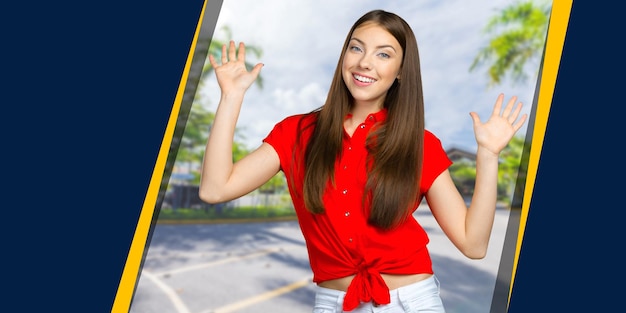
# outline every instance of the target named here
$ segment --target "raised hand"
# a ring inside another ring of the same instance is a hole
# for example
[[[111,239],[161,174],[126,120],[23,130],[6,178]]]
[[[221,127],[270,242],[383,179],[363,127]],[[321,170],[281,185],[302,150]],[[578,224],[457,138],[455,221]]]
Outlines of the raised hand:
[[[504,95],[500,94],[497,99],[492,113],[487,122],[483,123],[480,120],[477,112],[470,112],[473,121],[473,125],[476,141],[479,147],[484,148],[494,154],[499,154],[501,150],[505,148],[511,139],[524,123],[528,115],[524,114],[518,119],[522,106],[521,102],[516,105],[517,97],[513,96],[508,102],[506,106],[502,109]]]
[[[247,71],[245,64],[245,46],[243,42],[239,42],[239,50],[235,49],[235,42],[231,40],[227,49],[226,44],[222,46],[221,64],[218,64],[213,55],[209,55],[209,59],[210,63],[214,69],[218,83],[223,94],[227,94],[233,92],[245,92],[255,80],[258,76],[263,65],[262,63],[259,63],[254,66],[251,71]]]

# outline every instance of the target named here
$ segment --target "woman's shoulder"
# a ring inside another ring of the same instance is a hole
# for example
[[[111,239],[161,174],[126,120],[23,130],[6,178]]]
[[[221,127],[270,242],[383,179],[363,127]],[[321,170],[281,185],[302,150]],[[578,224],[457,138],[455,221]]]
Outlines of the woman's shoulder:
[[[310,113],[305,113],[290,115],[285,117],[280,121],[276,124],[283,127],[288,128],[299,128],[303,126],[308,125],[316,121],[317,115],[314,111]]]
[[[439,139],[434,133],[427,129],[425,129],[424,132],[424,140],[427,141],[440,141]]]
[[[263,141],[268,143],[273,146],[276,151],[280,153],[284,153],[286,155],[292,151],[295,143],[299,140],[304,140],[309,137],[314,127],[308,127],[315,124],[317,114],[311,113],[304,113],[302,114],[298,114],[286,116],[282,120],[275,124],[273,128]]]

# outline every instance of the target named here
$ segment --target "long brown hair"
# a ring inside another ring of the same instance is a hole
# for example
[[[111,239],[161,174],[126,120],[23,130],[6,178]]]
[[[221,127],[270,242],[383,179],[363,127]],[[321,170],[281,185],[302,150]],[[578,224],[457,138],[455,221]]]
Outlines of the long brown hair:
[[[305,173],[303,191],[305,205],[310,212],[317,213],[325,212],[322,198],[329,179],[334,182],[334,168],[336,160],[341,154],[344,119],[351,109],[354,101],[342,78],[342,61],[353,33],[363,23],[374,23],[384,28],[397,39],[403,50],[403,58],[398,81],[394,82],[388,91],[383,105],[388,111],[386,121],[377,127],[368,137],[367,144],[369,161],[368,176],[364,200],[371,204],[369,223],[384,229],[390,229],[405,219],[420,197],[419,181],[421,177],[424,125],[422,85],[417,44],[413,31],[405,21],[395,14],[380,10],[374,10],[367,13],[357,20],[348,33],[342,49],[342,56],[337,65],[325,103],[322,107],[311,114],[318,114],[315,128],[305,150]]]

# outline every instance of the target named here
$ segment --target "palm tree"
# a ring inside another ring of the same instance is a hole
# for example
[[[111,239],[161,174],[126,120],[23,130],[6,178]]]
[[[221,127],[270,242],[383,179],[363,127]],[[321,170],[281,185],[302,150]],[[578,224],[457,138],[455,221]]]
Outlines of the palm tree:
[[[530,61],[537,60],[541,58],[548,26],[551,3],[544,1],[540,4],[536,4],[531,1],[513,3],[501,10],[499,14],[490,19],[484,30],[488,35],[493,35],[486,46],[481,49],[468,70],[472,71],[483,65],[488,65],[489,86],[499,85],[507,75],[511,77],[515,83],[527,80],[525,65]]]
[[[511,77],[514,83],[525,81],[528,76],[527,66],[528,62],[540,59],[543,51],[551,7],[551,3],[541,0],[542,4],[536,4],[530,0],[514,3],[500,10],[497,15],[490,19],[483,31],[490,36],[487,44],[480,49],[469,69],[471,72],[482,66],[487,66],[488,83],[489,87],[501,84],[505,77]],[[517,135],[501,153],[498,186],[498,196],[500,200],[511,200],[512,195],[521,162],[521,157],[525,139]],[[467,168],[467,164],[460,164],[451,168],[452,175],[460,189],[471,188],[476,173]]]
[[[198,166],[202,161],[204,150],[210,127],[214,120],[215,114],[205,109],[201,104],[199,100],[200,93],[196,92],[193,100],[193,104],[189,110],[187,116],[180,116],[185,120],[183,133],[180,140],[180,145],[174,162],[176,167],[180,168],[185,166],[189,166],[189,173],[194,176],[189,182],[194,185],[199,184],[200,174],[197,170]],[[222,46],[230,41],[232,37],[232,32],[228,26],[223,26],[221,30],[225,33],[224,39],[214,38],[210,41],[207,54],[216,56],[217,59],[221,58]],[[235,137],[233,144],[233,161],[237,161],[250,152],[240,140],[244,139],[244,135],[238,130],[236,130]],[[272,190],[284,190],[285,182],[284,176],[280,173],[260,188],[261,191]],[[198,89],[203,88],[205,79],[213,73],[214,69],[209,62],[205,62],[203,66],[198,85]],[[257,46],[246,44],[246,54],[250,53],[259,59],[262,55],[262,49]],[[263,78],[260,74],[255,82],[258,88],[263,88]],[[250,69],[255,65],[246,60],[246,66]]]
[[[185,129],[182,135],[180,148],[177,155],[176,163],[189,162],[198,164],[201,162],[205,144],[209,131],[209,126],[213,123],[214,117],[214,113],[204,109],[199,101],[200,93],[196,93],[193,103],[186,118]],[[225,39],[214,38],[209,42],[208,54],[220,57],[222,45],[230,41],[232,37],[232,32],[228,26],[223,26],[222,29],[225,35]],[[249,152],[237,139],[242,139],[243,135],[237,130],[235,141],[233,145],[233,156],[236,161]],[[209,61],[204,63],[198,89],[202,88],[203,82],[214,70]],[[253,45],[246,46],[246,53],[252,53],[257,57],[262,56],[262,49]],[[262,89],[262,78],[260,74],[256,82],[258,87]],[[199,182],[199,173],[195,173],[193,182]],[[251,68],[252,66],[247,60],[245,64]]]

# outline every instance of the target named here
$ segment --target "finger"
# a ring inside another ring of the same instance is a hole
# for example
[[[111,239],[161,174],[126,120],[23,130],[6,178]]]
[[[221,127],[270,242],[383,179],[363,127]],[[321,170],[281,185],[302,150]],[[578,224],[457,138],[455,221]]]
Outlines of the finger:
[[[509,123],[513,124],[517,119],[522,108],[522,104],[520,101],[515,108],[515,109],[511,115],[508,118]]]
[[[506,118],[507,117],[510,115],[514,105],[517,100],[517,98],[518,97],[514,96],[512,97],[511,97],[503,111],[502,116]]]
[[[480,119],[477,113],[475,112],[471,112],[469,113],[471,117],[474,124],[475,125],[480,125]]]
[[[497,98],[496,102],[493,109],[492,115],[495,116],[499,116],[500,114],[501,109],[504,96],[501,92]]]
[[[225,43],[223,46],[222,44],[222,52],[221,59],[222,65],[228,63],[227,50]]]
[[[209,55],[209,61],[212,67],[215,68],[218,66],[215,60],[213,55]]]
[[[255,65],[251,71],[255,76],[259,76],[258,75],[260,72],[264,65],[263,63],[259,63]]]
[[[239,48],[237,60],[242,62],[245,61],[245,44],[242,42],[239,43]]]
[[[231,61],[236,61],[236,54],[235,43],[232,39],[230,42],[230,46],[228,55],[228,59]]]
[[[516,132],[520,129],[526,120],[528,115],[527,114],[523,114],[519,121],[517,123],[513,124],[513,127]]]

